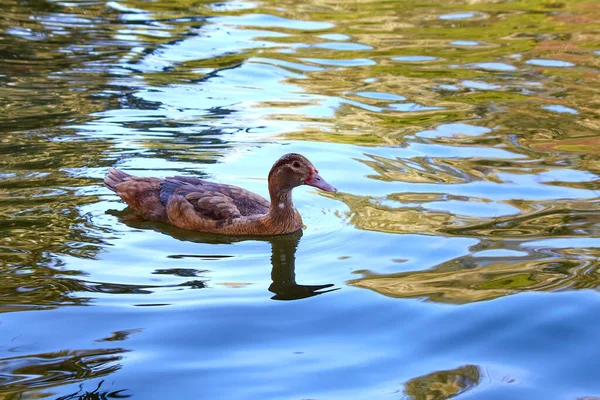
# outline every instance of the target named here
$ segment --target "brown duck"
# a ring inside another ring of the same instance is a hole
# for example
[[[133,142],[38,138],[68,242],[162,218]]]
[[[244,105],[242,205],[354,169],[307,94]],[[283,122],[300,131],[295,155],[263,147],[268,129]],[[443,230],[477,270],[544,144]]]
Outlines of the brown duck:
[[[277,235],[295,232],[302,228],[302,219],[292,202],[292,188],[305,184],[330,192],[338,191],[320,177],[317,170],[308,159],[301,155],[292,153],[283,156],[272,167],[268,176],[268,185],[271,202],[256,194],[236,186],[214,183],[191,177],[177,176],[163,179],[155,178],[136,177],[116,169],[110,169],[104,180],[104,186],[117,193],[142,219],[164,222],[186,229],[204,232],[232,235]]]

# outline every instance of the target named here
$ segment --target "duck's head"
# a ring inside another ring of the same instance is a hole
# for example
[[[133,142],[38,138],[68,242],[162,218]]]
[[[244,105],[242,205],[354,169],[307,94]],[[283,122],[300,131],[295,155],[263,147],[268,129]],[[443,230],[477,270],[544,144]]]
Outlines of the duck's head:
[[[290,190],[301,185],[307,185],[315,187],[328,192],[337,192],[337,189],[325,181],[318,173],[318,171],[308,159],[300,154],[291,153],[283,156],[274,164],[269,174],[269,187],[286,190]]]

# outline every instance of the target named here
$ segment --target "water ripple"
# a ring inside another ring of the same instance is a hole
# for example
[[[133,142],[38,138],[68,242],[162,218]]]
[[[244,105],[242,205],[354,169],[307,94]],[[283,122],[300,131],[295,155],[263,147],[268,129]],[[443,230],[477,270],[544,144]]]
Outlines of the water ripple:
[[[235,0],[222,2],[117,0],[27,1],[6,0],[0,24],[3,62],[0,66],[0,186],[1,358],[0,398],[187,398],[198,396],[233,399],[336,398],[446,398],[464,395],[485,398],[582,398],[597,395],[597,321],[599,277],[600,193],[598,94],[597,7],[584,2],[504,2],[439,5],[419,1],[351,3]],[[267,174],[275,159],[288,152],[304,153],[340,192],[327,194],[305,187],[294,190],[294,201],[306,225],[301,234],[272,238],[228,238],[197,233],[137,219],[100,181],[108,168],[116,166],[140,176],[188,175],[238,185],[268,197]]]

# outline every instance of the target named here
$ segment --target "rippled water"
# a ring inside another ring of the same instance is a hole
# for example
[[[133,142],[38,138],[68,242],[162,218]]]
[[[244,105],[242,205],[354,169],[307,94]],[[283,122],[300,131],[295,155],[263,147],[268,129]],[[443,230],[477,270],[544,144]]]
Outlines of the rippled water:
[[[0,23],[0,197],[2,218],[0,224],[0,399],[206,398],[222,399],[444,399],[452,397],[491,399],[590,399],[600,395],[598,335],[600,303],[600,9],[593,1],[480,1],[436,3],[423,1],[250,1],[134,0],[4,0]],[[340,192],[332,195],[299,187],[293,197],[307,227],[301,234],[262,240],[242,240],[192,233],[159,224],[132,220],[123,203],[100,182],[111,165],[141,176],[190,175],[235,184],[266,195],[266,177],[272,162],[288,151],[305,154]]]

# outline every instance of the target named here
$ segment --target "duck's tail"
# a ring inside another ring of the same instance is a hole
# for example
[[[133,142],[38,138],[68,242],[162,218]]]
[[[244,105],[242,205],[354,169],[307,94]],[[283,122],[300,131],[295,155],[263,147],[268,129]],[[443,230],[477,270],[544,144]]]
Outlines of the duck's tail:
[[[120,170],[114,168],[110,168],[106,176],[105,177],[103,182],[106,187],[114,192],[117,192],[116,186],[132,176]]]

